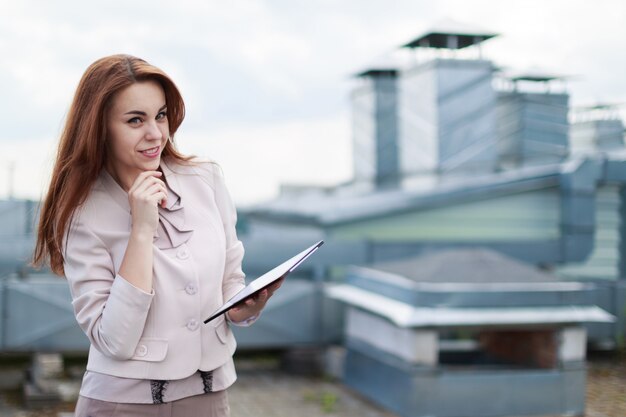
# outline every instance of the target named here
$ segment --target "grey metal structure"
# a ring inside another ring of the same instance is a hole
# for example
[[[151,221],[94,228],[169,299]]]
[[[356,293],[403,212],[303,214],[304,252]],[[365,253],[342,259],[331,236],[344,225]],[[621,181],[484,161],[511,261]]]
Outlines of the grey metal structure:
[[[359,179],[320,194],[287,195],[246,212],[253,232],[290,229],[294,234],[318,236],[339,244],[367,242],[367,259],[376,263],[373,269],[352,268],[344,285],[328,289],[328,295],[347,304],[345,335],[347,351],[343,380],[363,394],[403,416],[481,416],[551,414],[581,415],[584,411],[586,342],[596,347],[612,347],[624,341],[626,296],[626,254],[622,245],[626,240],[626,152],[621,148],[615,123],[609,146],[571,157],[569,144],[569,96],[565,90],[556,91],[549,85],[558,76],[533,71],[511,77],[509,87],[495,91],[492,86],[494,67],[488,60],[450,58],[450,54],[416,62],[408,67],[398,67],[398,149],[400,156],[398,187],[360,188]],[[484,336],[498,343],[524,345],[526,337],[540,340],[547,350],[532,351],[555,359],[548,365],[495,362],[480,347]],[[432,31],[405,46],[459,49],[485,40],[474,31],[474,37],[455,32]],[[435,250],[479,248],[492,249],[552,272],[547,274],[509,260],[500,265],[504,273],[484,270],[484,252],[457,251],[452,259]],[[363,126],[382,126],[374,111],[361,111]],[[369,160],[374,161],[374,134],[354,136],[369,145]],[[472,340],[450,340],[450,334],[473,334]],[[412,275],[427,272],[428,283]],[[381,270],[400,268],[393,276]],[[460,258],[466,263],[453,268]],[[506,283],[507,274],[517,279]],[[451,279],[449,267],[458,275]],[[374,76],[366,70],[361,75]]]
[[[371,182],[380,187],[398,184],[399,176],[398,120],[398,110],[397,71],[392,68],[365,71],[357,75],[361,78],[361,85],[352,92],[351,96],[353,116],[352,131],[353,138],[354,176],[355,181],[362,181]]]
[[[493,172],[496,162],[496,136],[495,109],[496,95],[491,83],[494,67],[490,61],[478,60],[462,60],[438,58],[417,65],[402,71],[399,81],[399,108],[400,130],[398,140],[401,151],[400,166],[403,177],[409,178],[427,174],[442,173],[472,174]]]
[[[611,323],[615,318],[597,306],[597,288],[591,283],[563,282],[557,278],[494,252],[481,249],[443,251],[398,262],[385,263],[366,268],[351,268],[345,284],[328,289],[330,296],[347,303],[345,382],[378,403],[403,416],[474,416],[537,415],[554,414],[583,415],[585,391],[585,350],[586,332],[581,323]]]
[[[448,174],[453,172],[459,174],[492,172],[495,166],[495,143],[496,139],[495,108],[495,92],[492,86],[492,75],[495,69],[491,61],[479,59],[450,59],[438,57],[401,69],[399,83],[399,108],[400,130],[398,138],[401,155],[401,172],[403,176],[409,178],[431,173]],[[443,48],[455,50],[478,45],[497,34],[468,27],[452,21],[445,21],[403,46],[409,48]]]
[[[551,75],[543,75],[536,73],[520,73],[510,78],[513,86],[506,91],[500,90],[497,95],[498,157],[498,169],[509,169],[521,166],[558,163],[564,160],[568,155],[568,144],[569,124],[568,120],[569,104],[569,96],[567,92],[555,93],[549,91],[548,84],[559,77]],[[545,85],[545,92],[527,91],[517,84],[522,81]]]
[[[9,352],[56,351],[67,352],[87,351],[89,345],[86,337],[78,326],[74,317],[68,285],[64,279],[47,274],[41,274],[22,278],[15,276],[5,276],[0,282],[0,311],[2,315],[0,322],[0,351]]]
[[[20,272],[26,270],[31,257],[34,243],[34,233],[37,216],[38,205],[36,201],[26,200],[10,199],[8,200],[0,200],[0,277],[13,272]]]
[[[472,46],[479,46],[484,41],[499,35],[497,33],[462,22],[457,21],[449,18],[445,18],[436,23],[422,34],[402,46],[408,48],[438,48],[452,50],[462,49]]]
[[[593,154],[599,152],[612,152],[624,149],[624,125],[617,112],[617,106],[607,104],[584,107],[576,109],[573,116],[573,122],[571,125],[569,138],[571,153],[574,155],[583,155]]]

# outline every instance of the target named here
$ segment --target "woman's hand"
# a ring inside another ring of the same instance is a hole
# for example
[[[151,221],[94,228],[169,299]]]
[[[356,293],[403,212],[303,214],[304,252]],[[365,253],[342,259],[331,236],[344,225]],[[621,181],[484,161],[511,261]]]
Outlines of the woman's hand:
[[[164,182],[159,178],[163,174],[158,171],[144,171],[136,178],[128,192],[129,203],[131,208],[132,227],[127,247],[119,271],[119,275],[136,287],[148,293],[152,292],[153,266],[153,236],[158,224],[158,204],[164,205],[167,197],[167,192]]]
[[[243,322],[251,318],[259,315],[269,299],[282,284],[284,278],[280,279],[265,289],[256,294],[255,296],[245,301],[242,305],[234,307],[227,312],[228,317],[232,322],[237,323]]]
[[[132,224],[133,232],[153,235],[158,225],[158,204],[164,206],[167,198],[167,190],[164,183],[160,178],[163,174],[158,171],[144,171],[135,180],[128,192],[129,202],[131,208]]]

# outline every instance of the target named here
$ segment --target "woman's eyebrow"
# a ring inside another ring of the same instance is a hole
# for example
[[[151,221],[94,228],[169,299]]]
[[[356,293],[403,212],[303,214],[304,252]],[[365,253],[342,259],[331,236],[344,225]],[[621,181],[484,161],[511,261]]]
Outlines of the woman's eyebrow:
[[[132,110],[123,114],[125,115],[129,115],[133,114],[134,115],[138,115],[147,116],[147,113],[143,111],[137,110]],[[157,111],[163,111],[167,106],[167,104],[165,104]]]
[[[147,114],[145,112],[137,110],[132,110],[123,114],[125,115],[129,115],[134,114],[138,115],[147,116]]]

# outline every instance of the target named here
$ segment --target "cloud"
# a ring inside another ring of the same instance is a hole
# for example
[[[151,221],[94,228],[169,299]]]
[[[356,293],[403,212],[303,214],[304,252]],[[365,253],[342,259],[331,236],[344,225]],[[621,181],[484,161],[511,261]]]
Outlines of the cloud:
[[[312,168],[317,154],[344,155],[349,165],[350,130],[348,126],[350,75],[383,53],[388,52],[425,30],[438,19],[447,16],[502,33],[500,37],[484,43],[484,53],[498,64],[519,69],[537,64],[557,72],[581,76],[569,83],[573,103],[595,100],[625,101],[626,79],[622,77],[626,56],[620,53],[626,40],[626,3],[616,0],[592,3],[581,0],[502,0],[443,0],[435,3],[422,0],[359,0],[300,2],[285,0],[240,0],[222,3],[215,0],[139,1],[111,0],[104,2],[21,0],[0,0],[0,112],[3,116],[0,144],[20,156],[18,140],[33,146],[37,137],[44,145],[55,140],[76,85],[86,66],[101,56],[122,52],[139,55],[167,71],[182,89],[189,113],[182,130],[194,137],[216,140],[202,152],[217,150],[237,172],[247,172],[251,162],[248,156],[234,157],[249,147],[268,161],[265,196],[274,192],[283,172],[290,178],[315,179],[320,174]],[[301,160],[296,164],[286,166],[281,152],[297,152],[286,137],[311,140],[298,146],[308,149],[311,161]],[[244,201],[265,186],[244,188],[245,181],[236,180],[237,194]],[[346,172],[337,161],[335,178],[343,178]]]
[[[277,196],[280,183],[301,183],[321,185],[331,185],[349,180],[352,176],[350,130],[348,115],[343,113],[326,120],[293,120],[267,126],[247,127],[233,127],[218,131],[210,135],[195,131],[181,131],[177,139],[180,148],[183,152],[216,161],[223,167],[229,188],[237,204],[247,204]]]

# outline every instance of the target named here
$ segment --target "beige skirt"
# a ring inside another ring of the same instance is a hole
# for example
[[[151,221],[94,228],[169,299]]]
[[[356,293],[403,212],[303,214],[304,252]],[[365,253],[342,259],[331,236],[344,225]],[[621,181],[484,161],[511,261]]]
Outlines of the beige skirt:
[[[115,417],[124,416],[143,417],[141,416],[160,417],[226,417],[230,416],[230,411],[227,394],[226,390],[193,396],[170,402],[161,404],[141,404],[119,403],[96,400],[80,396],[78,400],[74,414],[74,417]]]

